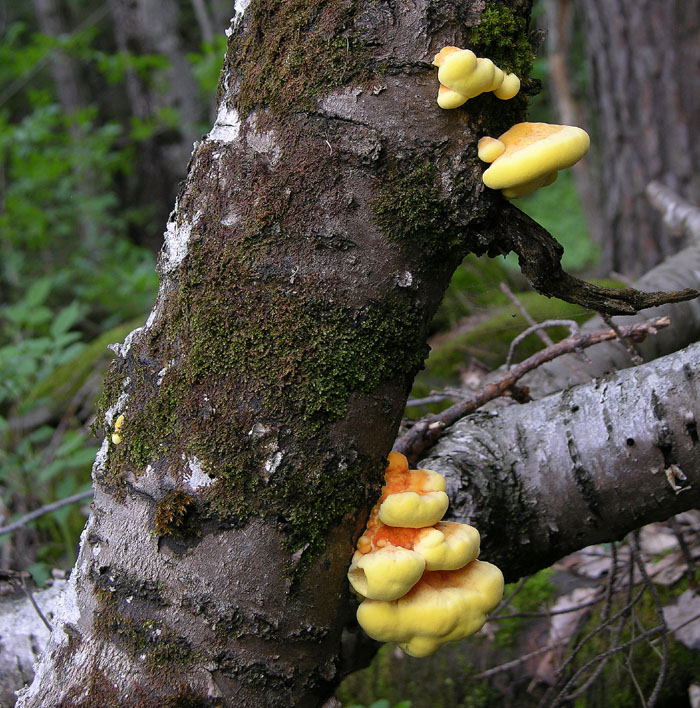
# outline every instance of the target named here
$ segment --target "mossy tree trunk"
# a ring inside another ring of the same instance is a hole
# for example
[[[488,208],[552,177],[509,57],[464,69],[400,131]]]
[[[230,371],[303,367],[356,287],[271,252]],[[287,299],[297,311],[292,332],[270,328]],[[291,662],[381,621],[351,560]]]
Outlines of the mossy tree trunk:
[[[444,44],[469,45],[484,2],[340,0],[254,0],[235,18],[220,84],[218,117],[212,130],[194,149],[188,175],[166,229],[159,296],[146,325],[126,338],[107,376],[102,409],[106,438],[94,467],[95,499],[61,620],[55,630],[32,686],[19,701],[19,706],[320,706],[340,677],[340,634],[351,610],[345,574],[353,546],[377,491],[413,377],[423,363],[427,327],[453,271],[466,253],[496,253],[507,248],[499,242],[496,195],[484,194],[475,144],[480,133],[498,134],[524,115],[525,99],[519,96],[507,105],[490,96],[474,100],[471,112],[440,112],[435,103],[437,83],[430,59]],[[493,17],[510,20],[490,56],[505,69],[526,75],[531,52],[522,57],[530,2],[512,2]]]
[[[146,324],[116,347],[99,414],[107,436],[94,466],[95,500],[60,616],[32,685],[19,700],[20,708],[62,706],[296,706],[321,707],[342,675],[341,632],[351,613],[345,574],[353,547],[380,486],[385,457],[391,447],[411,383],[425,356],[427,328],[452,273],[465,254],[518,251],[522,268],[538,289],[615,312],[632,312],[655,297],[584,288],[559,270],[560,250],[538,226],[483,186],[475,142],[483,134],[497,135],[524,117],[532,52],[526,36],[530,2],[334,0],[254,0],[237,6],[220,83],[218,117],[210,133],[193,149],[188,176],[166,228],[158,299]],[[468,102],[468,110],[443,112],[435,104],[437,83],[431,57],[444,45],[469,46],[525,80],[521,95],[505,103],[488,94]]]

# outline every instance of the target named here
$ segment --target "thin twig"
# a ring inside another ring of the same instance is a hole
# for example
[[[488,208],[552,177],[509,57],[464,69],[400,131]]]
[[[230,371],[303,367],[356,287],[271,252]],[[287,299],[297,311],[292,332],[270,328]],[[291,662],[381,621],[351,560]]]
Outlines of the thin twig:
[[[678,523],[676,517],[671,517],[667,522],[676,538],[683,557],[686,564],[686,571],[690,586],[690,587],[694,587],[695,583],[695,562],[689,547],[685,539],[683,532]]]
[[[556,610],[551,610],[539,612],[517,612],[504,615],[489,615],[489,621],[497,621],[516,618],[548,618],[552,616],[576,612],[580,610],[600,603],[603,597],[601,596],[591,600],[587,601],[566,609]]]
[[[480,673],[471,675],[470,679],[475,680],[484,679],[501,672],[509,670],[516,667],[532,658],[553,650],[564,644],[566,640],[561,641],[548,645],[528,654],[521,656],[514,660],[497,666]]]
[[[503,609],[508,606],[513,599],[522,589],[524,585],[532,576],[525,576],[519,580],[516,586],[507,598],[503,599],[498,606],[489,617],[489,621],[490,620],[496,619],[499,612]]]
[[[627,336],[623,335],[618,326],[612,319],[612,317],[604,313],[598,313],[605,323],[615,331],[621,344],[624,346],[633,364],[638,366],[644,363],[644,360],[636,346]]]
[[[537,325],[537,323],[521,302],[514,294],[505,282],[500,282],[500,288],[502,291],[519,310],[526,321],[531,327]],[[546,346],[552,346],[554,343],[545,331],[537,329],[536,334]]]
[[[11,524],[0,528],[0,535],[12,532],[24,526],[28,523],[48,513],[52,512],[65,506],[82,500],[90,497],[94,494],[93,490],[88,490],[57,501],[41,507],[25,515]]]
[[[664,628],[664,632],[661,637],[662,645],[662,649],[661,666],[657,680],[647,703],[647,708],[653,708],[655,704],[666,676],[668,664],[668,642],[667,633],[668,629],[663,612],[663,606],[657,590],[655,586],[648,576],[639,548],[638,541],[639,531],[637,530],[630,536],[630,546],[632,554],[641,574],[645,584],[649,590],[654,602],[654,607],[658,622]]]
[[[523,340],[532,333],[537,333],[548,327],[559,326],[568,326],[570,331],[570,335],[573,336],[578,332],[579,328],[578,323],[572,320],[554,319],[550,320],[546,320],[540,323],[536,323],[532,326],[528,328],[514,338],[511,343],[509,349],[505,364],[505,368],[510,368],[512,359],[516,348],[519,344]],[[553,342],[548,346],[554,346]]]
[[[22,577],[22,589],[32,605],[34,609],[42,621],[49,631],[50,632],[54,631],[51,625],[48,621],[36,602],[32,592],[27,583],[26,578]]]
[[[470,396],[448,408],[439,414],[427,416],[418,422],[396,441],[393,449],[406,455],[411,462],[415,461],[422,452],[434,444],[448,427],[463,417],[473,412],[491,400],[500,396],[525,374],[546,362],[565,354],[575,352],[601,342],[615,339],[618,335],[614,330],[608,329],[588,333],[580,332],[538,352],[499,375],[493,380]],[[654,334],[660,329],[669,325],[671,320],[667,317],[662,317],[648,322],[637,323],[619,328],[622,335],[640,340],[650,334]]]

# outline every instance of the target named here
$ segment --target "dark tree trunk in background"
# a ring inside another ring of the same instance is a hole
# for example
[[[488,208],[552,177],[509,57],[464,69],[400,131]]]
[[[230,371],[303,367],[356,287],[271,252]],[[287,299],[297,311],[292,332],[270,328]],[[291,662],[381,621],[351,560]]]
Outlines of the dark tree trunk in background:
[[[602,230],[603,268],[631,275],[639,275],[679,248],[681,239],[663,228],[658,214],[652,209],[644,195],[645,186],[654,179],[662,182],[692,203],[700,203],[700,142],[696,139],[700,120],[700,0],[579,0],[578,7],[583,17],[589,69],[588,97],[590,109],[590,127],[597,160],[597,190],[602,208]]]
[[[73,58],[58,50],[51,59],[49,66],[56,88],[57,93],[62,110],[70,115],[85,105],[79,66]],[[68,29],[61,14],[57,0],[33,0],[37,21],[41,32],[50,37],[57,38],[67,33]]]
[[[186,58],[186,50],[179,36],[180,6],[173,0],[108,0],[113,20],[115,38],[119,50],[137,55],[159,54],[169,61],[169,67],[145,76],[128,69],[126,76],[126,89],[132,115],[144,121],[152,120],[162,109],[174,109],[178,116],[178,125],[157,131],[150,139],[142,141],[139,162],[143,175],[139,185],[140,193],[132,196],[137,203],[149,205],[153,212],[153,222],[158,225],[164,222],[175,198],[178,182],[184,178],[193,143],[200,136],[199,123],[207,119],[212,106],[203,105],[191,65]],[[162,233],[158,227],[144,235],[145,244],[157,251],[162,242]]]

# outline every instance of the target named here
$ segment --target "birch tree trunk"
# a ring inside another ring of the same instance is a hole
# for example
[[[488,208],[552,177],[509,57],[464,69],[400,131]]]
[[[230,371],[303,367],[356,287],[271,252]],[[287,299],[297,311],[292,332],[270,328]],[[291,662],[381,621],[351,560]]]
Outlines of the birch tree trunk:
[[[467,252],[496,254],[513,248],[537,289],[614,312],[631,312],[654,297],[585,287],[559,270],[560,250],[537,225],[482,185],[475,140],[484,133],[496,135],[525,115],[522,95],[505,105],[490,95],[473,101],[469,111],[440,112],[435,103],[437,84],[431,56],[444,45],[468,46],[485,4],[481,1],[255,0],[236,16],[222,73],[217,123],[192,154],[189,174],[166,228],[158,299],[147,323],[114,349],[117,356],[107,376],[101,411],[107,436],[94,466],[95,499],[64,604],[32,686],[18,700],[21,708],[63,706],[321,706],[341,676],[340,634],[350,612],[346,571],[353,547],[380,486],[385,456],[392,445],[410,385],[425,356],[427,328],[452,272]],[[495,16],[513,31],[512,42],[487,39],[500,26],[482,26],[481,38],[497,65],[527,76],[527,1],[505,4]]]
[[[95,500],[66,598],[66,612],[53,633],[32,687],[19,699],[19,706],[180,705],[186,700],[208,706],[320,706],[339,679],[340,632],[349,615],[346,565],[378,488],[411,383],[426,354],[426,330],[453,270],[467,251],[498,253],[500,232],[484,218],[497,200],[484,196],[475,154],[476,123],[491,122],[496,135],[506,127],[491,98],[477,115],[441,113],[435,103],[437,87],[431,56],[444,44],[466,45],[484,4],[477,2],[322,2],[257,0],[236,18],[221,79],[219,113],[213,129],[192,154],[189,174],[167,227],[158,300],[146,324],[119,347],[105,384],[106,439],[94,467]],[[122,414],[121,443],[109,437]],[[517,100],[510,115],[522,115],[523,100]]]

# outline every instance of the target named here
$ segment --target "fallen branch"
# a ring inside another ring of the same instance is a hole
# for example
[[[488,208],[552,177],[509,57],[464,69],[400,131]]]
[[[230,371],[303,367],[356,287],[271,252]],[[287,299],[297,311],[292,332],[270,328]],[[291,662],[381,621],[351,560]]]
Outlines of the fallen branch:
[[[544,363],[566,354],[576,352],[599,343],[617,338],[618,334],[612,328],[588,333],[580,332],[542,350],[498,375],[495,379],[469,397],[451,406],[441,413],[427,416],[418,422],[396,441],[394,450],[403,453],[411,462],[415,462],[423,452],[434,444],[449,426],[465,416],[470,414],[490,401],[501,396],[523,376]],[[651,321],[633,324],[619,328],[621,335],[634,341],[641,341],[646,337],[669,325],[671,320],[667,317],[662,317]]]
[[[667,227],[675,231],[680,231],[687,236],[696,239],[700,238],[700,208],[690,204],[672,190],[659,182],[653,181],[646,186],[646,195],[652,205],[660,212]]]

